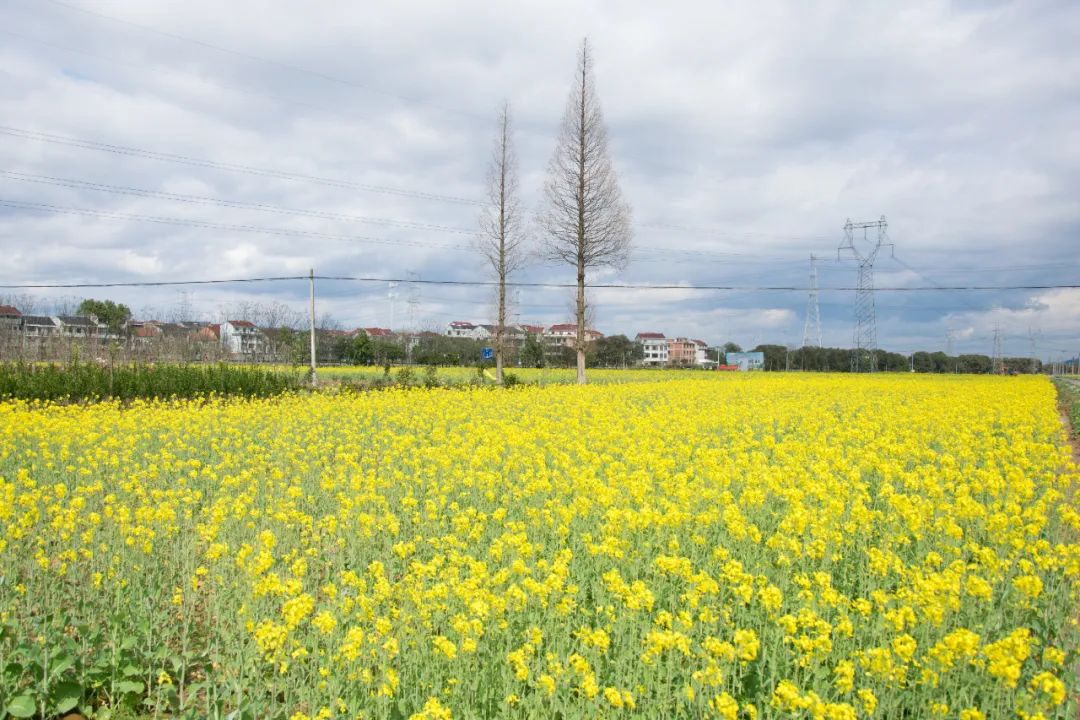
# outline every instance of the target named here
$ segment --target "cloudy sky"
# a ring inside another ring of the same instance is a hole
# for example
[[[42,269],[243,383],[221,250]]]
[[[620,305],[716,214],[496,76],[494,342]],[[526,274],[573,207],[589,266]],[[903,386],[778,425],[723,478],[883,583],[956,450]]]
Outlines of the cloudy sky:
[[[810,253],[818,255],[824,344],[851,345],[853,291],[855,264],[836,260],[845,222],[887,218],[890,242],[875,264],[878,287],[1080,285],[1080,4],[1063,1],[639,3],[479,3],[213,2],[202,0],[0,0],[0,285],[221,279],[307,274],[446,280],[488,279],[472,243],[498,106],[509,100],[514,114],[524,205],[536,210],[582,38],[589,36],[614,161],[634,214],[635,251],[628,269],[594,274],[595,282],[689,286],[673,290],[594,290],[595,325],[605,333],[653,331],[740,343],[802,343],[807,292],[693,290],[693,285],[807,286]],[[991,352],[994,326],[1002,328],[1006,354],[1028,355],[1031,332],[1044,359],[1080,352],[1080,289],[877,292],[879,345],[892,350],[943,349],[951,331],[955,352]],[[490,320],[490,289],[441,285],[387,287],[387,283],[328,281],[318,284],[318,308],[344,326],[437,326],[455,319]],[[182,305],[199,317],[218,318],[252,302],[306,307],[306,282],[263,284],[32,291],[43,303],[62,296],[112,297],[144,316],[166,317]],[[570,317],[569,290],[526,287],[514,295],[520,322],[551,323]],[[535,261],[518,276],[522,281],[573,282],[571,269]]]

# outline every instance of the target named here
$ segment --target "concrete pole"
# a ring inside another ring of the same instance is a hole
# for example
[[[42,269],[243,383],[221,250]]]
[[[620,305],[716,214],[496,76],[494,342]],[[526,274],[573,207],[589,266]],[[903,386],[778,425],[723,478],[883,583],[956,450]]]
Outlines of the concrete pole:
[[[316,366],[315,314],[315,296],[314,273],[312,268],[309,272],[310,294],[310,309],[309,318],[310,340],[310,381],[313,388],[317,385]]]

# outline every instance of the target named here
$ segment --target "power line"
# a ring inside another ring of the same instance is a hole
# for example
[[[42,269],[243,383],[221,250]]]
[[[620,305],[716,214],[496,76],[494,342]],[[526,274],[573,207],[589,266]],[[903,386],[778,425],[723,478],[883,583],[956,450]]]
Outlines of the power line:
[[[308,210],[285,208],[264,203],[257,203],[202,196],[185,195],[125,186],[118,186],[74,179],[10,171],[0,171],[1,175],[20,181],[65,187],[80,188],[112,193],[164,199],[199,204],[211,204],[229,207],[244,208],[281,214],[293,214],[387,225],[420,230],[427,230],[472,235],[473,231],[449,226],[383,218],[374,218]],[[731,257],[755,260],[772,260],[779,263],[792,262],[786,259],[767,256],[754,256],[749,254],[695,249],[687,250],[637,245],[634,249],[666,258],[673,254],[685,255],[700,258],[712,256],[723,258]],[[61,212],[102,216],[111,215],[124,219],[148,220],[144,217],[126,216],[121,213],[72,208],[63,208],[45,203],[26,202],[25,205],[47,212]],[[169,224],[192,224],[220,229],[236,229],[196,220],[187,221],[171,218]],[[295,231],[276,231],[269,229],[261,229],[272,234],[295,234]],[[13,129],[0,126],[0,134],[16,134],[7,132]],[[18,203],[22,201],[0,199],[0,203]],[[390,242],[371,239],[365,239],[369,242]]]
[[[234,163],[228,163],[178,154],[166,153],[138,148],[7,126],[0,125],[0,133],[19,138],[111,153],[121,155],[161,161],[209,169],[243,173],[253,175],[293,181],[304,181],[329,186],[419,199],[478,206],[483,204],[478,200],[398,188],[309,175]]]
[[[11,200],[0,198],[0,206],[4,206],[58,214],[81,215],[110,220],[124,220],[229,231],[291,237],[310,237],[341,241],[399,246],[407,246],[465,250],[466,246],[458,245],[427,243],[415,241],[395,240],[358,235],[343,235],[314,231],[277,228],[249,225],[218,223],[192,219],[126,213],[60,206],[45,203]]]
[[[325,211],[288,208],[270,204],[183,194],[151,190],[127,186],[120,186],[68,178],[0,170],[1,175],[18,181],[140,197],[162,199],[193,204],[214,205],[287,215],[294,215],[372,224],[410,229],[443,232],[467,235],[474,235],[475,231],[454,227],[394,219],[352,215]]]
[[[219,80],[211,80],[204,76],[179,71],[163,66],[125,60],[108,56],[39,39],[5,29],[0,29],[0,32],[22,40],[69,53],[77,54],[119,65],[131,67],[141,71],[148,71],[185,79],[196,77],[201,81],[231,92],[240,92],[254,96],[267,98],[281,102],[337,115],[342,114],[342,109],[307,102],[247,87],[224,83]]]
[[[722,237],[759,238],[766,238],[786,240],[811,240],[819,242],[832,242],[831,238],[819,236],[806,236],[788,235],[750,231],[739,232],[725,231],[712,228],[695,227],[657,221],[634,223],[638,226],[655,229],[671,230]]]
[[[446,112],[454,112],[473,117],[477,116],[469,111],[441,106],[423,99],[390,92],[358,82],[300,66],[264,57],[251,53],[221,46],[205,41],[181,35],[81,7],[57,0],[47,0],[52,4],[74,11],[124,25],[172,39],[192,44],[255,62],[259,62],[295,73],[308,75],[331,83],[359,89],[391,98],[411,103],[428,106]]]
[[[145,149],[8,126],[0,125],[0,133],[23,139],[146,159],[216,170],[240,173],[293,181],[303,181],[334,187],[358,190],[428,200],[475,206],[485,205],[482,200],[379,185],[374,185],[234,163],[228,163],[190,156]],[[664,246],[635,245],[636,251],[649,251],[666,255],[673,253],[701,257],[751,257],[751,253],[697,249],[674,249]],[[638,227],[677,229],[693,233],[694,229],[658,223],[642,223]],[[769,256],[776,261],[802,263],[804,261],[777,256]],[[750,235],[782,238],[787,236],[758,233],[744,233]],[[718,236],[724,235],[717,230],[708,231]],[[739,233],[727,233],[729,237]]]
[[[7,289],[91,288],[168,286],[308,280],[308,275],[283,276],[203,280],[149,281],[97,283],[37,284],[0,284],[0,288]],[[594,283],[586,286],[593,289],[671,290],[778,292],[807,292],[810,288],[793,286],[683,285],[608,283]],[[499,281],[394,278],[363,276],[348,276],[314,275],[315,280],[384,283],[409,283],[460,286],[497,286]],[[1033,290],[1066,289],[1080,289],[1080,284],[1047,285],[895,287],[876,287],[874,291],[899,292]],[[576,288],[576,283],[531,282],[507,281],[506,286],[537,288]],[[856,287],[834,287],[830,288],[818,288],[834,291],[854,291]]]
[[[17,180],[64,187],[79,188],[142,197],[150,197],[196,204],[209,204],[283,214],[368,223],[408,229],[472,235],[470,231],[461,228],[386,218],[376,218],[312,210],[286,208],[268,204],[164,192],[71,179],[0,170],[0,175]],[[192,219],[116,212],[0,198],[0,206],[58,214],[80,215],[109,220],[125,220],[279,236],[316,237],[337,241],[456,250],[469,250],[469,245],[433,243],[382,238],[250,225],[221,223]],[[931,284],[938,290],[995,289],[1041,289],[1068,288],[1072,285],[959,287],[955,288],[940,285],[897,258],[893,259]],[[736,260],[699,260],[699,262],[760,262],[775,265],[806,262],[770,258],[766,256],[738,255]],[[656,256],[675,263],[666,255],[678,253],[725,256],[724,252],[695,250],[655,249]],[[772,275],[773,271],[748,275],[739,274],[742,279]],[[969,272],[979,272],[991,268],[973,268]],[[848,290],[852,288],[825,288],[819,290]],[[1036,266],[1013,266],[1016,270]],[[980,310],[969,304],[972,310]]]

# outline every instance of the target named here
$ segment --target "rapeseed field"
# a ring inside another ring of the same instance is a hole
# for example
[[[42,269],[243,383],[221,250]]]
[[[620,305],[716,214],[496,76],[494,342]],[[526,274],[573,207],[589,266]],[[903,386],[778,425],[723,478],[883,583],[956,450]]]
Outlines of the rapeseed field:
[[[684,375],[675,380],[590,386],[392,390],[362,394],[295,394],[272,399],[48,405],[0,403],[0,706],[17,718],[77,709],[91,717],[368,718],[909,718],[1062,718],[1075,716],[1080,515],[1071,492],[1080,478],[1069,460],[1050,382],[1040,378],[787,375]]]

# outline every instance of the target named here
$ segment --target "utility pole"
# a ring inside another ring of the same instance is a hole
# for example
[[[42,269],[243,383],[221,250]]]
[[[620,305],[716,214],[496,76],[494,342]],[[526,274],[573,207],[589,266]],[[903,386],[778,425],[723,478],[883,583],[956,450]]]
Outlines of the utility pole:
[[[817,259],[815,255],[810,254],[810,271],[809,292],[802,347],[821,347],[822,337],[818,296]]]
[[[316,368],[316,348],[315,325],[315,296],[314,273],[313,268],[309,270],[310,300],[309,326],[310,352],[310,381],[313,388],[317,385]]]
[[[874,293],[873,266],[879,251],[884,246],[888,245],[891,251],[893,244],[888,242],[887,223],[884,215],[877,221],[853,223],[849,218],[844,227],[845,236],[837,251],[838,261],[843,251],[847,251],[858,261],[858,280],[854,313],[855,326],[854,335],[854,353],[852,359],[852,368],[854,372],[866,371],[873,372],[876,367],[875,349],[877,344]],[[863,242],[875,242],[869,251],[860,251],[854,244],[855,230],[863,230]],[[871,241],[869,235],[870,229],[875,229],[877,233],[876,241]]]

